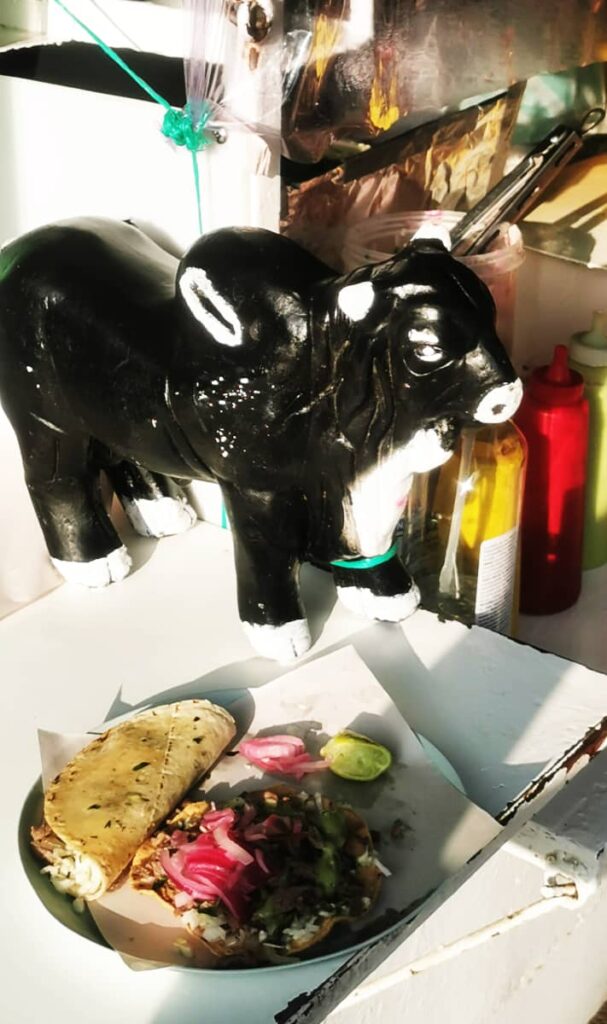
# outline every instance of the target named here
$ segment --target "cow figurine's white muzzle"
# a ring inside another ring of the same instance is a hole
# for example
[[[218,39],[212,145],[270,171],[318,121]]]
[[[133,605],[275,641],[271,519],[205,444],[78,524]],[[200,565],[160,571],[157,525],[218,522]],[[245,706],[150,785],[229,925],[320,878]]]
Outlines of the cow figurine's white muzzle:
[[[521,380],[517,379],[516,381],[496,387],[482,398],[474,413],[475,420],[484,424],[494,424],[503,422],[512,417],[518,408],[523,394],[523,386]]]

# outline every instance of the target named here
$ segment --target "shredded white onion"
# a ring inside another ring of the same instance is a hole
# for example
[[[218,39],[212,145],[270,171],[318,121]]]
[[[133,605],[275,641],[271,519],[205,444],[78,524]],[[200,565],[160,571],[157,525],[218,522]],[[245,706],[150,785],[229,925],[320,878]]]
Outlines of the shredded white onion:
[[[296,919],[291,926],[283,930],[283,935],[295,942],[310,938],[317,932],[318,928],[313,917],[306,921],[300,919]]]
[[[380,873],[386,877],[391,877],[392,872],[382,863],[376,855],[368,850],[367,850],[357,858],[357,863],[362,866],[376,866]]]
[[[48,874],[52,884],[59,892],[68,894],[78,899],[94,899],[101,895],[104,889],[104,879],[98,864],[89,857],[77,851],[68,851],[62,848],[57,848],[53,853],[53,862],[42,869],[41,873]]]
[[[217,916],[204,913],[205,912],[192,909],[180,915],[182,922],[194,931],[200,932],[204,939],[210,942],[219,940],[226,941],[228,936],[225,918],[220,913]]]

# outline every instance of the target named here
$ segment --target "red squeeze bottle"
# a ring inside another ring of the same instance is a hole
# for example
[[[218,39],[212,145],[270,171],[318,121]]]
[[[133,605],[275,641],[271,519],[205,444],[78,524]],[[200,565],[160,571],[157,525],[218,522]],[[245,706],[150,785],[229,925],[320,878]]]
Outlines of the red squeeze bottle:
[[[528,444],[528,464],[523,503],[521,537],[520,611],[529,614],[550,614],[564,610],[576,602],[581,589],[584,504],[589,413],[582,376],[568,367],[568,348],[558,344],[554,350],[552,364],[535,370],[527,381],[521,405],[514,418]]]

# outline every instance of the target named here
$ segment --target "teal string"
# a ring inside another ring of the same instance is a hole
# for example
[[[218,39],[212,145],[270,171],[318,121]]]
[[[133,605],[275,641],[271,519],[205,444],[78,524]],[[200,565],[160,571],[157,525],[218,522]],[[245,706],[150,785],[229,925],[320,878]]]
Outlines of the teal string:
[[[202,234],[201,191],[197,154],[211,143],[213,138],[206,128],[211,115],[209,104],[204,104],[200,115],[195,122],[190,105],[188,103],[182,111],[171,107],[166,111],[161,130],[164,135],[170,139],[178,146],[183,146],[191,152],[198,219],[199,234]]]
[[[384,554],[377,556],[352,560],[336,560],[329,563],[333,566],[348,569],[369,569],[380,565],[390,560],[396,555],[398,548],[398,544],[396,541]]]
[[[184,109],[180,110],[173,107],[144,80],[108,45],[60,0],[55,0],[56,4],[77,24],[87,33],[106,55],[134,80],[147,95],[166,110],[161,128],[162,134],[173,141],[178,146],[182,146],[191,151],[197,209],[199,231],[202,235],[201,193],[197,153],[212,143],[214,137],[207,128],[211,113],[207,103],[203,104],[200,116],[195,120],[190,105],[186,104]]]
[[[165,114],[161,130],[164,135],[169,138],[178,146],[183,146],[191,152],[196,153],[207,147],[213,140],[211,133],[206,129],[211,115],[211,111],[209,105],[205,103],[199,116],[196,121],[189,103],[181,110],[169,106]]]
[[[111,59],[123,70],[153,99],[168,111],[173,109],[169,103],[162,97],[126,64],[118,54],[111,48],[91,29],[60,0],[55,0],[55,3],[76,23],[85,31],[104,52]]]
[[[198,225],[199,233],[201,236],[203,232],[201,203],[201,195],[200,186],[199,171],[196,152],[193,150],[191,154],[192,158],[193,172],[196,198]]]

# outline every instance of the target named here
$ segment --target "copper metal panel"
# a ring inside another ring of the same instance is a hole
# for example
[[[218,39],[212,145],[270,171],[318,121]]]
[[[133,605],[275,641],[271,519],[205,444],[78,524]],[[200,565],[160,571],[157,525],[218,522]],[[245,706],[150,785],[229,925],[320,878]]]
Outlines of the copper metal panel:
[[[607,58],[607,0],[456,0],[286,0],[284,7],[284,40],[286,57],[290,56],[292,82],[283,111],[283,134],[287,156],[307,162],[320,160],[336,140],[371,141],[414,113],[429,111],[439,112],[472,97],[490,94],[540,73],[584,65]]]
[[[379,214],[436,208],[466,211],[476,204],[502,176],[508,144],[518,111],[522,87],[515,86],[504,95],[454,113],[389,141],[380,142],[367,152],[351,158],[344,164],[297,187],[287,187],[284,192],[281,230],[330,265],[340,269],[344,232],[353,224]]]

